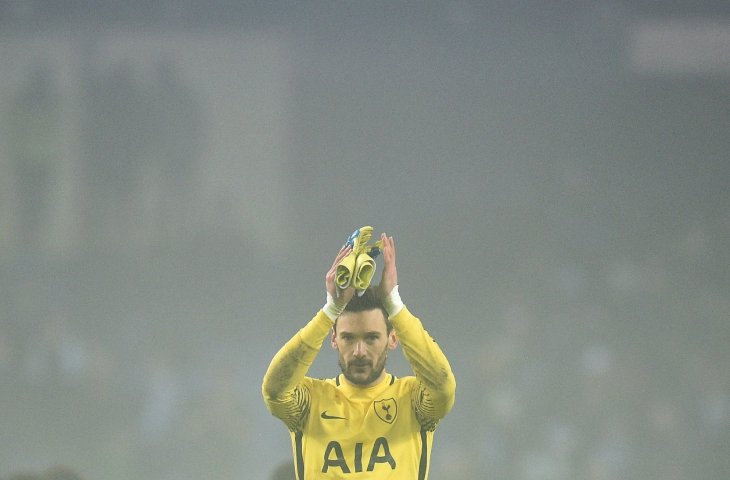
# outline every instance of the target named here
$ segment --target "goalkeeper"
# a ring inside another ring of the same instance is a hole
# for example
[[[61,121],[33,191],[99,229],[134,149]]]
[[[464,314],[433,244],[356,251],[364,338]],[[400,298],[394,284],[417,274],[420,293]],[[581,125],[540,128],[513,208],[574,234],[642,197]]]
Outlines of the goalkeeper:
[[[438,423],[451,410],[455,395],[455,379],[447,359],[420,322],[402,303],[398,289],[394,239],[382,233],[379,244],[382,249],[384,265],[380,284],[357,292],[353,284],[341,290],[336,281],[338,266],[354,249],[347,243],[340,251],[325,278],[327,301],[323,308],[278,351],[263,378],[262,391],[265,403],[272,414],[282,420],[290,432],[297,480],[338,478],[423,480],[428,477],[434,432]],[[329,333],[332,348],[337,351],[342,373],[333,378],[321,380],[308,377],[307,372]],[[388,353],[396,348],[399,342],[415,375],[398,378],[385,370]]]

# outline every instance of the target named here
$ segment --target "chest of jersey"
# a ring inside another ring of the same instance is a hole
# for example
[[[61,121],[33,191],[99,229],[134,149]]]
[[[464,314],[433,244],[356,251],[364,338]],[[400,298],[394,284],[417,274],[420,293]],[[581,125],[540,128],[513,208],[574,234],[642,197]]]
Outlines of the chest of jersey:
[[[407,382],[390,381],[384,387],[354,393],[335,384],[323,383],[310,386],[318,391],[312,391],[309,416],[298,440],[299,453],[308,471],[320,478],[408,478],[408,474],[419,467],[426,444],[426,434],[422,430],[411,404],[411,389]]]

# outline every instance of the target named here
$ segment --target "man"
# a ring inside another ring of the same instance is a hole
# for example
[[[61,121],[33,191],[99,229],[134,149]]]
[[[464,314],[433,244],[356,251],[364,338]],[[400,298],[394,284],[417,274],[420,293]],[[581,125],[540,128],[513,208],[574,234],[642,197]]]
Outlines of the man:
[[[447,359],[416,317],[403,305],[398,290],[394,239],[381,234],[384,265],[380,286],[371,286],[357,297],[353,286],[341,290],[335,286],[336,265],[352,251],[350,246],[343,246],[326,276],[327,303],[274,357],[264,377],[262,391],[268,409],[285,423],[291,434],[297,480],[341,478],[422,480],[428,477],[433,434],[437,424],[450,410],[454,402],[455,380]],[[320,380],[305,376],[329,332],[332,346],[337,351],[342,374],[332,379]],[[396,348],[399,342],[416,376],[398,378],[384,370],[388,352]]]

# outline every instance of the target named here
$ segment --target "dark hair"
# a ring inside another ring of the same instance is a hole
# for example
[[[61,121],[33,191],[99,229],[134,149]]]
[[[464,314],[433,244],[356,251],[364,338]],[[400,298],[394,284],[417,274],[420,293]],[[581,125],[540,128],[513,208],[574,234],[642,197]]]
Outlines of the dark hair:
[[[346,306],[343,312],[359,312],[377,309],[381,311],[386,324],[387,333],[390,333],[393,327],[388,317],[388,314],[383,304],[378,288],[370,285],[363,293],[362,295],[355,294]],[[336,331],[337,322],[335,321],[334,327]]]

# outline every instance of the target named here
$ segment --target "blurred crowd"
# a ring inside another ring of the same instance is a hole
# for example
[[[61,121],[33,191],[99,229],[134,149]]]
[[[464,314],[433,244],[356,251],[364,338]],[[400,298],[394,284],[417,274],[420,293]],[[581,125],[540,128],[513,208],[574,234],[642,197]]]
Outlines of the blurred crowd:
[[[3,183],[0,222],[5,228],[0,237],[0,379],[1,434],[0,473],[58,460],[80,466],[92,479],[201,478],[214,471],[221,478],[239,478],[243,472],[267,472],[267,464],[248,468],[257,437],[251,435],[257,416],[249,406],[260,395],[249,386],[261,382],[255,369],[242,371],[251,345],[242,345],[240,309],[257,291],[228,296],[245,285],[241,270],[230,259],[241,254],[228,248],[232,240],[243,246],[246,242],[226,237],[225,226],[210,238],[190,227],[194,174],[202,143],[199,112],[172,65],[161,59],[151,79],[144,80],[123,65],[108,71],[86,70],[82,145],[70,165],[64,151],[68,132],[63,132],[68,107],[60,90],[59,73],[48,65],[35,65],[9,94],[8,109],[2,112],[4,156],[0,162]],[[257,259],[245,259],[255,268]],[[220,246],[222,255],[211,255]]]

